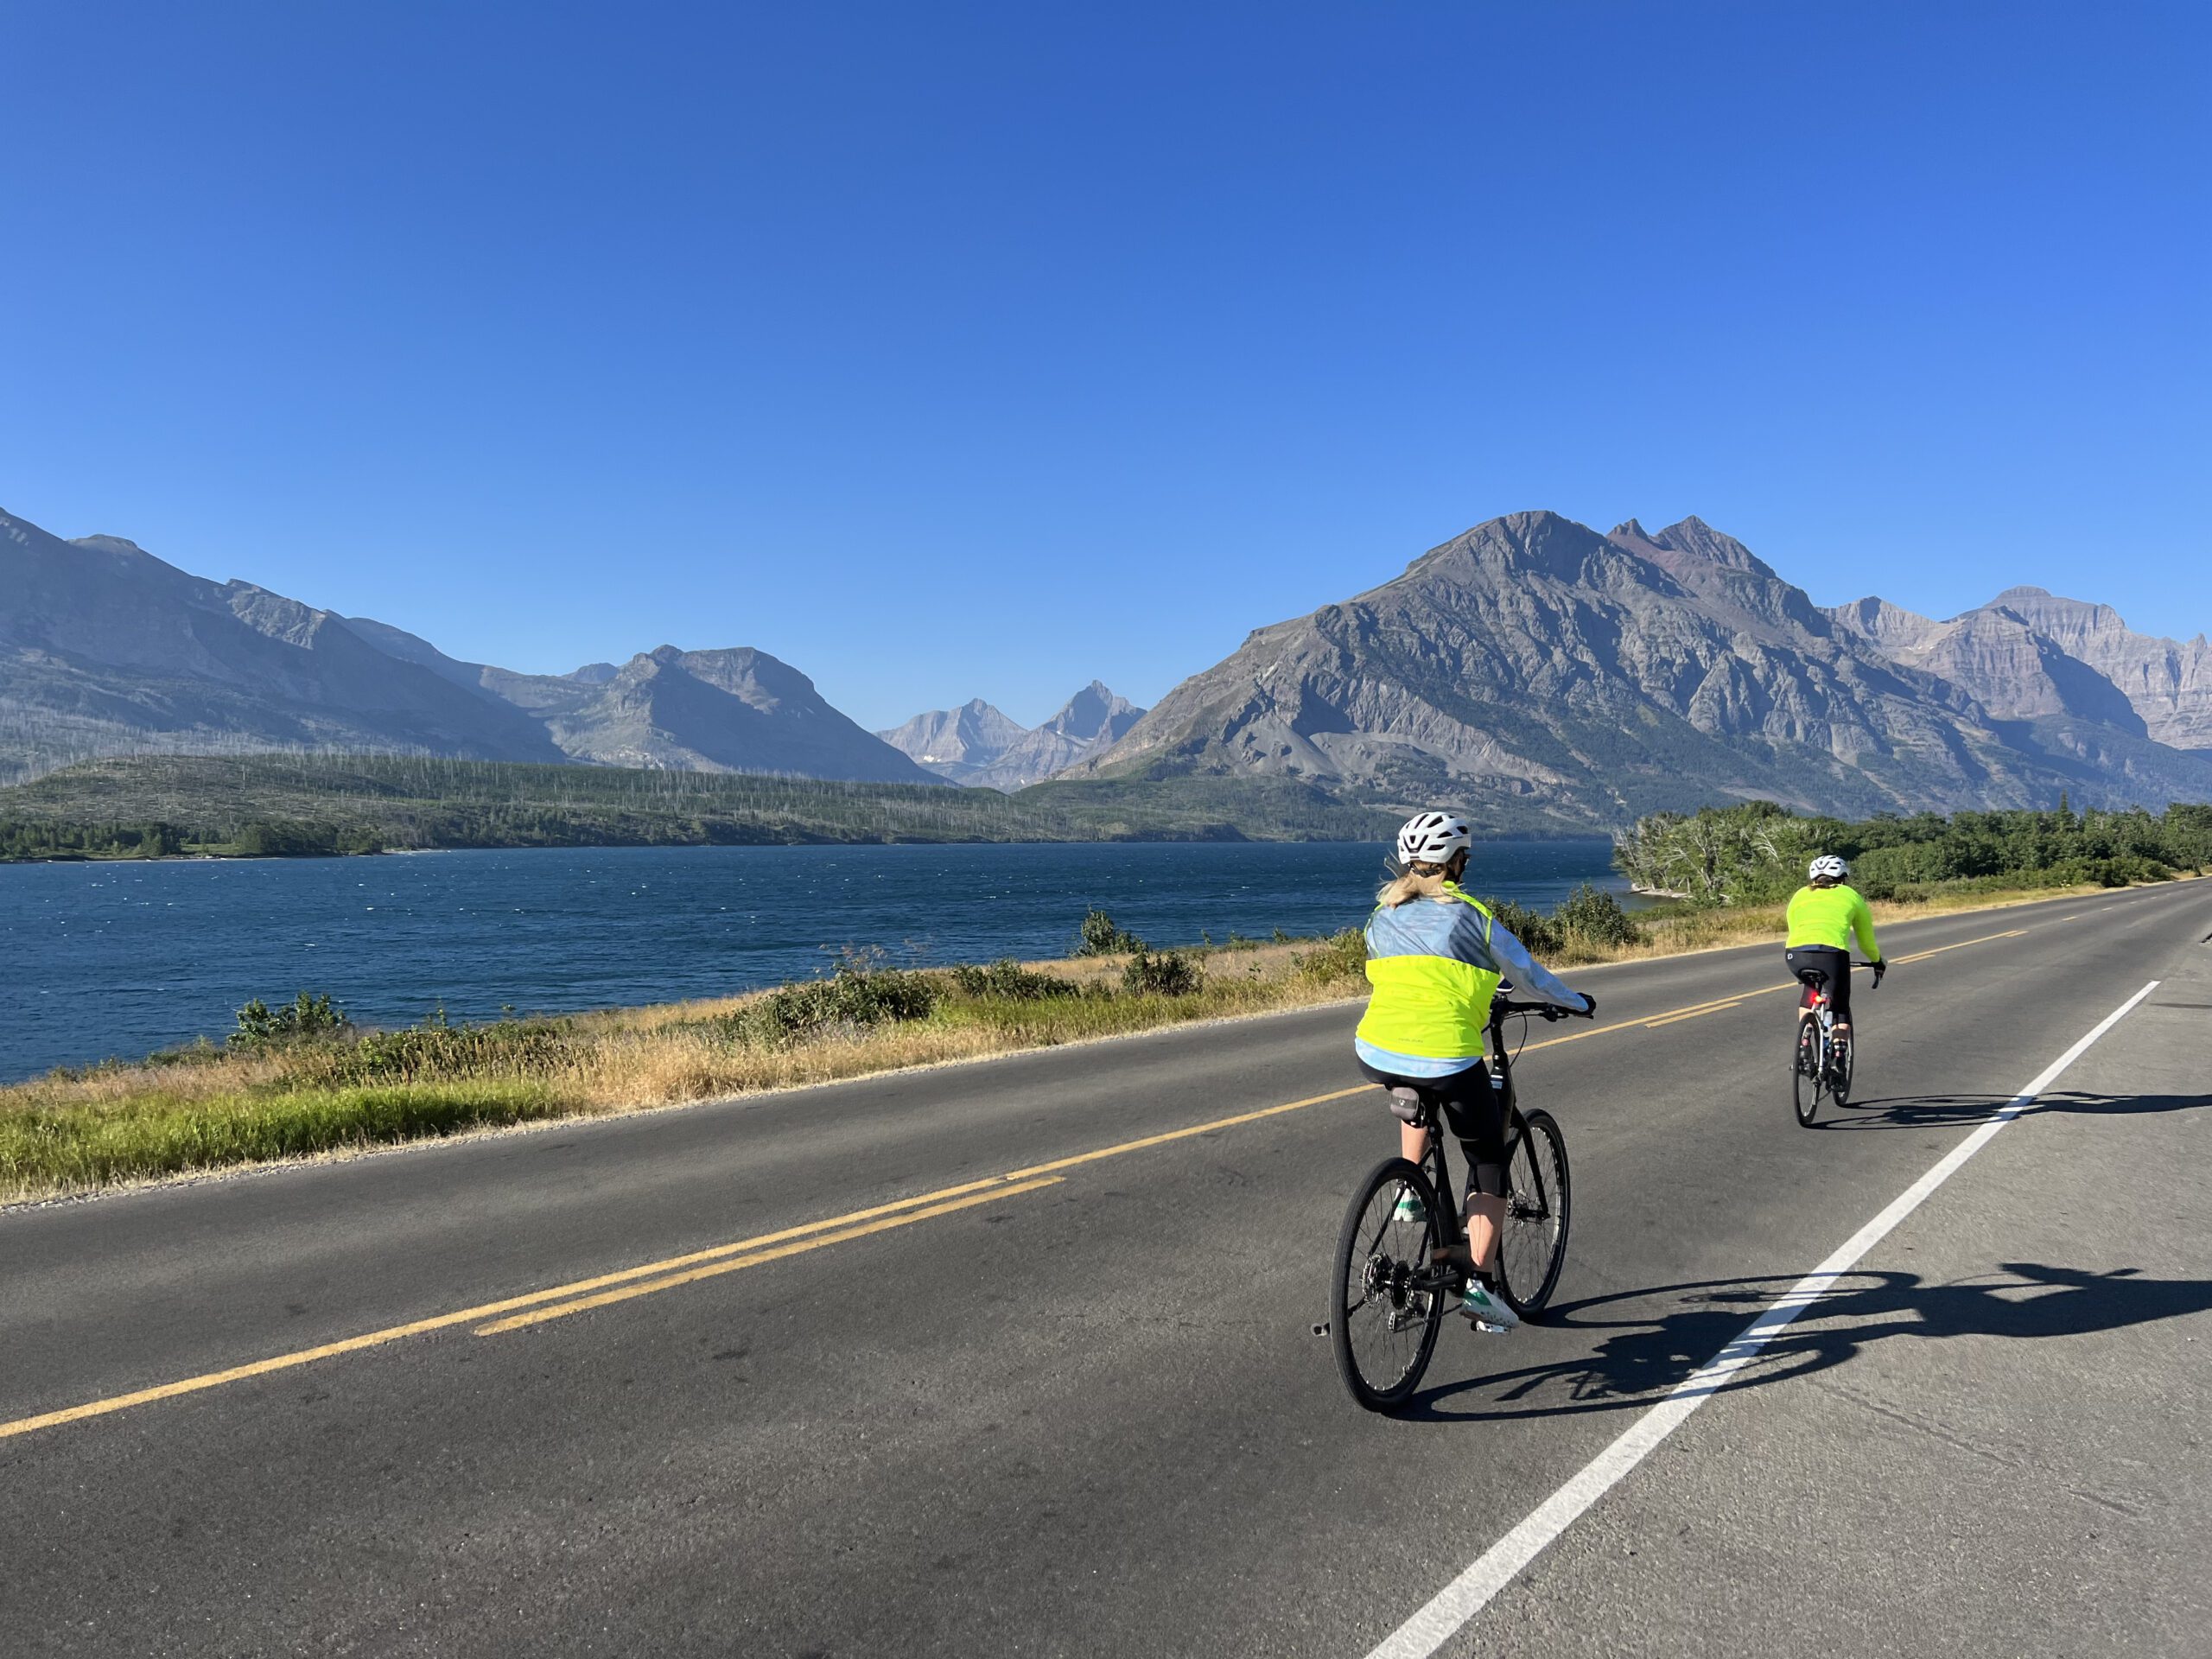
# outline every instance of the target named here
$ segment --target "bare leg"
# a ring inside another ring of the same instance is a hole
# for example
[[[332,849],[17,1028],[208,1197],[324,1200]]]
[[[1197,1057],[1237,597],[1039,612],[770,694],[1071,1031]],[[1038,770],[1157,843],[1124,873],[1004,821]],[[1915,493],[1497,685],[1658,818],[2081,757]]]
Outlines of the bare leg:
[[[1496,1271],[1499,1230],[1504,1216],[1505,1200],[1502,1196],[1471,1195],[1466,1211],[1468,1245],[1473,1261],[1483,1272]]]
[[[1401,1154],[1408,1161],[1420,1165],[1427,1149],[1427,1130],[1409,1124],[1401,1124]]]

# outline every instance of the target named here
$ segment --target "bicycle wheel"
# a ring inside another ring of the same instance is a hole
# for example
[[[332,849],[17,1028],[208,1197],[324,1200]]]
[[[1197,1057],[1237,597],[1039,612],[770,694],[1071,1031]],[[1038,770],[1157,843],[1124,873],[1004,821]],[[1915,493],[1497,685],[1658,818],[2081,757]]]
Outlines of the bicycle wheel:
[[[1414,1282],[1416,1275],[1425,1279],[1442,1237],[1441,1211],[1431,1183],[1417,1166],[1400,1157],[1379,1163],[1363,1181],[1348,1208],[1338,1243],[1331,1288],[1331,1335],[1340,1376],[1355,1401],[1368,1410],[1389,1411],[1403,1403],[1417,1388],[1436,1344],[1447,1300],[1446,1290]],[[1424,1219],[1417,1224],[1395,1214],[1402,1195],[1418,1199]]]
[[[1793,1101],[1796,1118],[1802,1126],[1810,1127],[1815,1121],[1821,1084],[1821,1062],[1818,1033],[1813,1020],[1801,1020],[1792,1059]]]
[[[1516,1115],[1519,1133],[1513,1140],[1507,1168],[1505,1214],[1498,1241],[1498,1286],[1504,1300],[1523,1319],[1535,1319],[1553,1293],[1564,1262],[1571,1216],[1571,1179],[1562,1131],[1549,1114],[1540,1109]]]

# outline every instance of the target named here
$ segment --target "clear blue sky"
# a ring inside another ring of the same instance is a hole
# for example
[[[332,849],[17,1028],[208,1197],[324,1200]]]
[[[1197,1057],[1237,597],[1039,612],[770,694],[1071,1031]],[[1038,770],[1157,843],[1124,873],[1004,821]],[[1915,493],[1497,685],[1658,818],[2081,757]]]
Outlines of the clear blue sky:
[[[2212,12],[2197,3],[1804,5],[1396,0],[1241,5],[79,4],[0,3],[0,504],[63,535],[128,535],[174,563],[414,628],[457,654],[544,671],[654,646],[754,644],[796,664],[865,724],[983,694],[1030,721],[1093,674],[1147,702],[1260,626],[1383,581],[1427,547],[1497,512],[1547,505],[1599,526],[1700,513],[1827,603],[1871,591],[1942,616],[2021,581],[2112,602],[2150,632],[2212,630]]]

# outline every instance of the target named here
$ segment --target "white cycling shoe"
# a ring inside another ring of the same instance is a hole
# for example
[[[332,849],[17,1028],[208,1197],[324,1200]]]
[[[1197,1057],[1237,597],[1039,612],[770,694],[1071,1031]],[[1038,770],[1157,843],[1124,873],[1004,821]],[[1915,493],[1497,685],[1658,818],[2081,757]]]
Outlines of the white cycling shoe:
[[[1519,1316],[1478,1279],[1471,1278],[1467,1283],[1459,1311],[1469,1318],[1477,1330],[1493,1334],[1504,1334],[1518,1327],[1521,1323]]]

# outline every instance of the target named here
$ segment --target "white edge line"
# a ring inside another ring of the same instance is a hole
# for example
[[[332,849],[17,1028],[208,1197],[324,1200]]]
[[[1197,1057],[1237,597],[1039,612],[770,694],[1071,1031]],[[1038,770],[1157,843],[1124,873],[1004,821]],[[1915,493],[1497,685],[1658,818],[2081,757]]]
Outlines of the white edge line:
[[[1708,1362],[1700,1367],[1369,1654],[1368,1659],[1426,1659],[1449,1640],[1535,1558],[1664,1440],[1674,1430],[1940,1186],[2158,985],[2154,979],[2112,1012],[1815,1268],[1770,1306]]]

